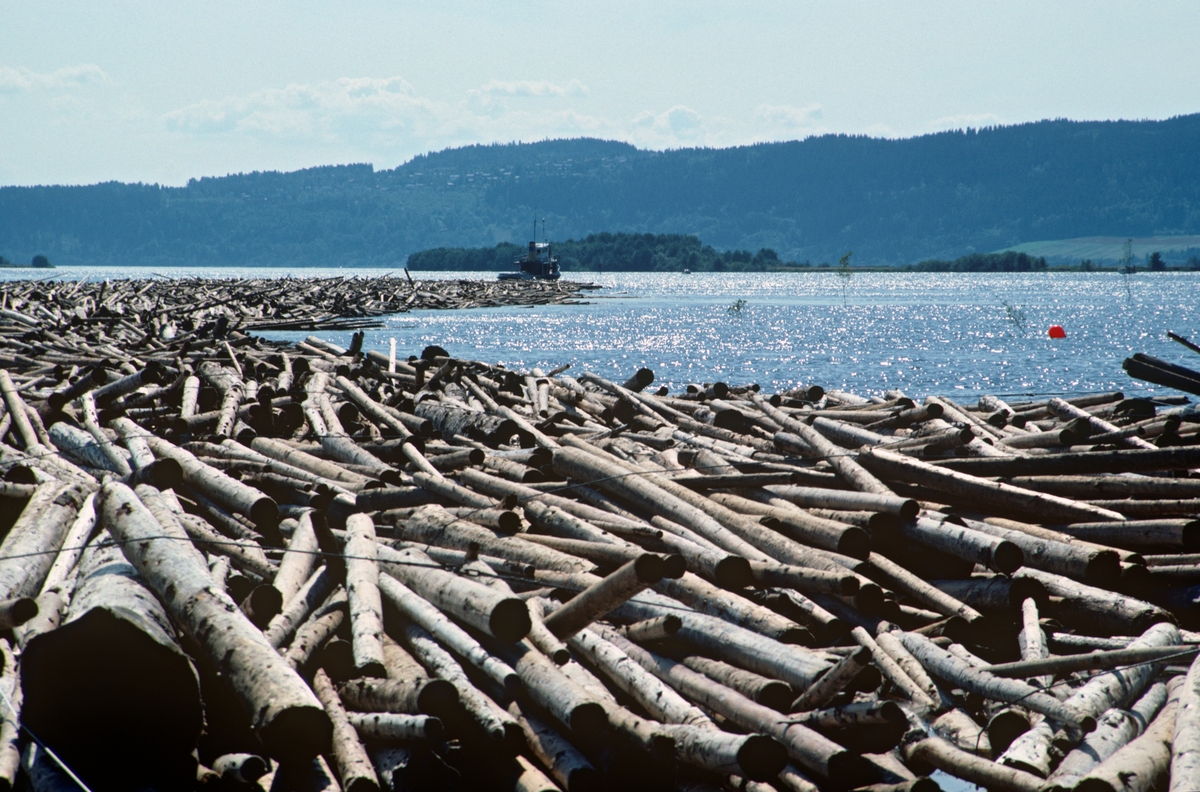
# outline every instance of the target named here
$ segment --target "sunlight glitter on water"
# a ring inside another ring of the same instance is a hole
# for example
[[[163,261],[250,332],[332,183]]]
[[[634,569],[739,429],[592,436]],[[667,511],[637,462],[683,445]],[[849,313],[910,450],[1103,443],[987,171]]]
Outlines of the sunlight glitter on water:
[[[368,331],[367,343],[383,350],[392,336],[406,354],[416,354],[426,345],[436,343],[456,354],[524,369],[572,364],[574,372],[587,370],[621,381],[639,366],[649,367],[672,391],[689,382],[723,380],[734,384],[756,382],[770,391],[808,382],[873,394],[896,387],[916,396],[941,393],[969,399],[982,393],[1039,395],[1114,390],[1146,395],[1156,389],[1129,379],[1120,368],[1122,359],[1137,350],[1189,365],[1186,351],[1166,339],[1166,330],[1200,336],[1194,295],[1200,292],[1200,274],[1140,275],[1130,304],[1116,274],[1030,274],[932,275],[905,273],[856,273],[844,306],[832,273],[717,276],[617,273],[593,278],[609,288],[586,295],[589,305],[415,313],[392,318],[386,330]],[[1005,301],[1025,312],[1024,333],[1001,304]],[[1051,323],[1068,328],[1068,339],[1054,341],[1044,335]]]
[[[945,394],[966,399],[985,393],[1039,396],[1113,390],[1139,395],[1169,391],[1132,380],[1121,370],[1122,359],[1138,351],[1200,369],[1200,358],[1165,338],[1169,330],[1200,341],[1200,273],[1141,273],[1128,278],[1114,273],[854,273],[843,300],[840,280],[830,270],[799,273],[568,273],[568,279],[598,283],[606,288],[582,294],[588,305],[417,312],[388,317],[386,329],[367,331],[367,347],[385,351],[394,336],[402,355],[418,354],[428,344],[440,344],[453,354],[524,369],[572,364],[573,374],[587,370],[621,381],[640,365],[654,369],[658,382],[676,389],[687,383],[720,379],[735,384],[756,382],[770,391],[808,382],[872,395],[896,387],[914,396]],[[175,268],[171,269],[63,268],[55,277],[254,277],[381,276],[387,271],[349,269]],[[413,273],[418,278],[491,279],[490,273]],[[1066,327],[1067,339],[1051,341],[1045,333],[1051,323]],[[321,334],[342,346],[350,343],[348,331]],[[308,333],[271,333],[269,337],[301,339]]]

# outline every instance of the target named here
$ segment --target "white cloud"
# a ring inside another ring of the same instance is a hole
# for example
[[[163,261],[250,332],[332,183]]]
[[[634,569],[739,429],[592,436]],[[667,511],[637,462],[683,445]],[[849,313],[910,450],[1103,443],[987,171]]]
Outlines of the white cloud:
[[[683,105],[676,105],[660,113],[642,112],[632,120],[631,127],[642,135],[650,138],[666,141],[666,145],[671,145],[670,141],[695,143],[702,142],[706,136],[707,128],[704,120],[700,113]]]
[[[814,122],[821,120],[823,116],[822,109],[819,104],[814,104],[803,107],[798,107],[783,105],[764,105],[755,108],[755,117],[760,125],[772,128],[791,128],[799,130],[806,130],[812,127]]]
[[[589,88],[577,79],[572,79],[565,86],[546,81],[503,81],[493,80],[478,89],[478,93],[486,95],[500,95],[526,97],[579,96],[586,96],[589,92]]]
[[[93,84],[106,84],[110,81],[108,75],[96,64],[81,64],[61,68],[51,72],[36,72],[24,67],[16,67],[0,66],[0,93],[29,92],[39,90],[64,90],[78,88]]]
[[[248,94],[198,102],[162,116],[168,131],[200,137],[231,136],[251,139],[270,145],[314,146],[328,150],[355,151],[356,155],[384,163],[425,151],[472,143],[585,136],[624,140],[642,147],[660,149],[699,146],[723,146],[802,137],[820,132],[821,106],[762,105],[742,118],[707,115],[681,103],[660,111],[649,110],[625,121],[582,112],[580,98],[587,95],[587,87],[575,80],[562,85],[546,81],[491,81],[451,102],[423,96],[401,76],[381,78],[349,78],[258,90]],[[556,99],[553,103],[520,101],[525,97]]]
[[[169,129],[182,132],[205,133],[237,132],[277,138],[311,138],[333,140],[343,137],[350,131],[345,127],[370,124],[377,130],[396,130],[423,121],[436,121],[433,103],[417,95],[409,83],[399,77],[385,78],[348,78],[311,84],[291,84],[282,88],[268,88],[245,95],[199,102],[168,113],[163,117]]]

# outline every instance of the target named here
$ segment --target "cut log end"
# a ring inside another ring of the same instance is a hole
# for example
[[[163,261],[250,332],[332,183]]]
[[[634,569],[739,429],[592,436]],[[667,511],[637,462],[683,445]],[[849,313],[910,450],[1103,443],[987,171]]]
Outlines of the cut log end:
[[[686,570],[686,560],[683,555],[675,554],[663,555],[662,562],[663,579],[680,579]]]
[[[532,625],[527,606],[523,600],[512,598],[503,600],[496,605],[492,612],[488,623],[491,634],[499,640],[512,643],[520,640],[527,636]]]
[[[254,587],[241,605],[242,610],[255,625],[261,629],[265,628],[275,616],[281,612],[283,603],[283,595],[272,585],[263,584]]]
[[[596,739],[604,735],[610,726],[606,710],[597,702],[589,701],[580,704],[571,711],[569,727],[573,733],[581,739]]]
[[[317,755],[327,753],[330,749],[332,734],[332,724],[323,707],[293,707],[279,714],[266,726],[258,731],[259,739],[270,756],[282,762],[307,762]]]
[[[265,496],[256,500],[251,506],[249,516],[256,526],[262,529],[272,530],[277,528],[279,520],[279,509],[277,503],[271,498]]]
[[[1109,587],[1115,584],[1121,577],[1121,567],[1120,556],[1116,551],[1107,550],[1096,553],[1088,559],[1085,569],[1084,579],[1088,584],[1101,587]]]
[[[1012,574],[1024,564],[1024,555],[1020,547],[1011,542],[1004,540],[997,544],[993,552],[992,565],[997,571],[1003,574]]]
[[[10,629],[24,624],[37,616],[39,609],[36,599],[27,597],[20,597],[0,602],[0,629]],[[0,655],[0,671],[3,667],[3,659]]]
[[[739,556],[727,556],[717,563],[715,569],[715,582],[723,588],[731,590],[739,590],[753,584],[753,573],[750,563],[746,558]]]
[[[864,560],[868,558],[871,548],[870,538],[866,531],[857,527],[852,527],[842,532],[837,547],[838,552],[856,559]]]
[[[422,686],[417,698],[417,707],[421,713],[440,717],[452,713],[459,704],[459,694],[453,683],[443,679],[435,678],[429,680]]]
[[[776,778],[789,761],[785,747],[766,735],[750,735],[743,743],[737,753],[738,764],[750,781],[768,781]]]

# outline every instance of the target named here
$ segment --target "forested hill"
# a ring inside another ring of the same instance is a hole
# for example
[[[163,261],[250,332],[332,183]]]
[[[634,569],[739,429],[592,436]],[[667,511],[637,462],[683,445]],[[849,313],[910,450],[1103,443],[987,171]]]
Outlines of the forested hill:
[[[784,260],[834,261],[851,249],[856,264],[898,264],[996,250],[1023,242],[1091,236],[1134,237],[1200,233],[1200,114],[1154,122],[1044,122],[892,140],[838,135],[726,149],[642,151],[626,144],[585,139],[468,147],[421,156],[393,170],[376,171],[369,165],[331,166],[288,173],[264,172],[194,180],[184,187],[112,183],[72,187],[0,188],[0,254],[17,262],[44,253],[56,264],[172,264],[401,266],[410,253],[436,247],[485,247],[509,241],[522,245],[532,237],[534,217],[544,217],[547,236],[560,240],[604,232],[691,234],[719,250],[774,250]]]

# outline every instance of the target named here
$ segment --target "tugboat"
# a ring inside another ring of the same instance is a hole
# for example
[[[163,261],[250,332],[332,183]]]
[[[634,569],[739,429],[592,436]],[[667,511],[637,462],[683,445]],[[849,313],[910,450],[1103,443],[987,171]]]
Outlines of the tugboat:
[[[557,280],[561,277],[557,257],[553,256],[550,243],[539,243],[531,240],[525,258],[515,258],[513,264],[519,268],[518,272],[502,273],[498,275],[498,280]]]
[[[513,264],[518,268],[519,272],[507,273],[498,274],[498,280],[557,280],[561,277],[557,258],[553,255],[551,246],[549,242],[543,242],[529,241],[528,250],[524,258],[514,258]],[[537,221],[535,216],[534,225],[534,236],[537,237]],[[545,238],[545,222],[543,218],[543,238]]]

